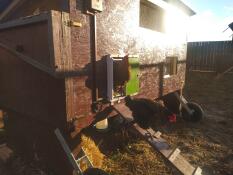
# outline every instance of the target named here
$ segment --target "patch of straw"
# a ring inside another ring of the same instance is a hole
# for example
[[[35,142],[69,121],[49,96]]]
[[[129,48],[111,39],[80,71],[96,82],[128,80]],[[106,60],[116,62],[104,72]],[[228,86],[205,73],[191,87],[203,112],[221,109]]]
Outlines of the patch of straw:
[[[84,135],[81,136],[82,142],[82,146],[85,152],[94,166],[94,167],[98,168],[102,168],[103,164],[104,156],[100,151],[98,147],[92,139]],[[86,165],[81,165],[82,170],[83,169],[86,169],[86,167],[82,167]]]

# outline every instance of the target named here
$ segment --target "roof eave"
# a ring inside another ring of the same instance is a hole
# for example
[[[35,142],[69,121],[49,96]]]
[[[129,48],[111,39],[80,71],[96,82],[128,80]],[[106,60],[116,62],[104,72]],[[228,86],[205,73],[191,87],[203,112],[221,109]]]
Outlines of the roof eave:
[[[177,7],[185,13],[190,16],[192,16],[196,14],[196,12],[190,8],[190,7],[180,0],[164,0],[164,1]]]

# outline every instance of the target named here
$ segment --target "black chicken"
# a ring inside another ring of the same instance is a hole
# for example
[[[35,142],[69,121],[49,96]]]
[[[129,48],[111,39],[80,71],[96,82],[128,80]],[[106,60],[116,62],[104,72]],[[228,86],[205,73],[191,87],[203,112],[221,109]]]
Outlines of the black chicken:
[[[139,126],[144,129],[148,129],[150,127],[152,123],[159,122],[163,124],[165,124],[169,122],[175,122],[176,118],[176,116],[170,111],[165,107],[159,103],[148,99],[143,98],[133,99],[129,96],[128,95],[125,99],[125,103],[128,108],[132,111],[132,114],[136,123],[138,123]]]

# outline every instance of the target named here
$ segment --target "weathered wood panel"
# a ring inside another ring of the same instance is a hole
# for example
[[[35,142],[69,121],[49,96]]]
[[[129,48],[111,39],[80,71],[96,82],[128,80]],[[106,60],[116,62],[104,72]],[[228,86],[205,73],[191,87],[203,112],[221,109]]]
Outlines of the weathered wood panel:
[[[21,59],[4,48],[0,48],[0,53],[1,57],[0,62],[0,81],[2,82],[0,88],[0,107],[6,111],[8,116],[5,120],[5,127],[7,131],[7,141],[10,146],[17,149],[15,150],[27,159],[31,160],[36,153],[39,157],[40,160],[44,162],[58,174],[72,174],[72,169],[66,160],[62,150],[54,134],[54,129],[59,128],[67,134],[66,106],[65,93],[65,79],[57,79],[47,73],[40,70],[25,62]]]
[[[233,42],[231,41],[215,41],[211,42],[192,42],[188,43],[187,58],[187,70],[190,71],[210,71],[219,73],[223,72],[233,65]]]
[[[65,115],[66,115],[65,106],[65,87],[64,79],[56,79],[48,74],[34,67],[20,59],[16,56],[0,47],[0,53],[1,57],[0,62],[0,82],[2,82],[0,88],[0,106],[5,108],[8,110],[12,110],[21,114],[28,117],[33,118],[40,123],[40,122],[50,123],[56,126],[60,126],[64,129],[64,122],[66,122]]]
[[[70,75],[78,74],[80,72],[74,72],[71,68],[72,64],[71,53],[71,41],[69,21],[69,13],[63,12],[53,11],[42,13],[43,14],[36,15],[15,20],[0,24],[0,43],[17,54],[21,54],[25,57],[27,57],[26,62],[30,62],[31,64],[44,71],[48,72],[54,76],[60,76],[64,77]]]
[[[0,42],[21,53],[25,54],[25,55],[34,59],[42,64],[43,64],[49,67],[51,66],[49,49],[48,40],[48,28],[47,23],[45,20],[44,22],[40,22],[32,25],[28,25],[25,27],[17,27],[4,30],[0,30]]]

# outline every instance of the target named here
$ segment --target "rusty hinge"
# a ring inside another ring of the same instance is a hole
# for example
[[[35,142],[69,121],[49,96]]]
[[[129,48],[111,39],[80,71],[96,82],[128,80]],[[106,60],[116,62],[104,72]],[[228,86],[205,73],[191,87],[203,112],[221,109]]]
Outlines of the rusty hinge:
[[[70,27],[72,26],[75,27],[82,27],[82,23],[70,20],[71,21],[65,21],[64,24]]]

